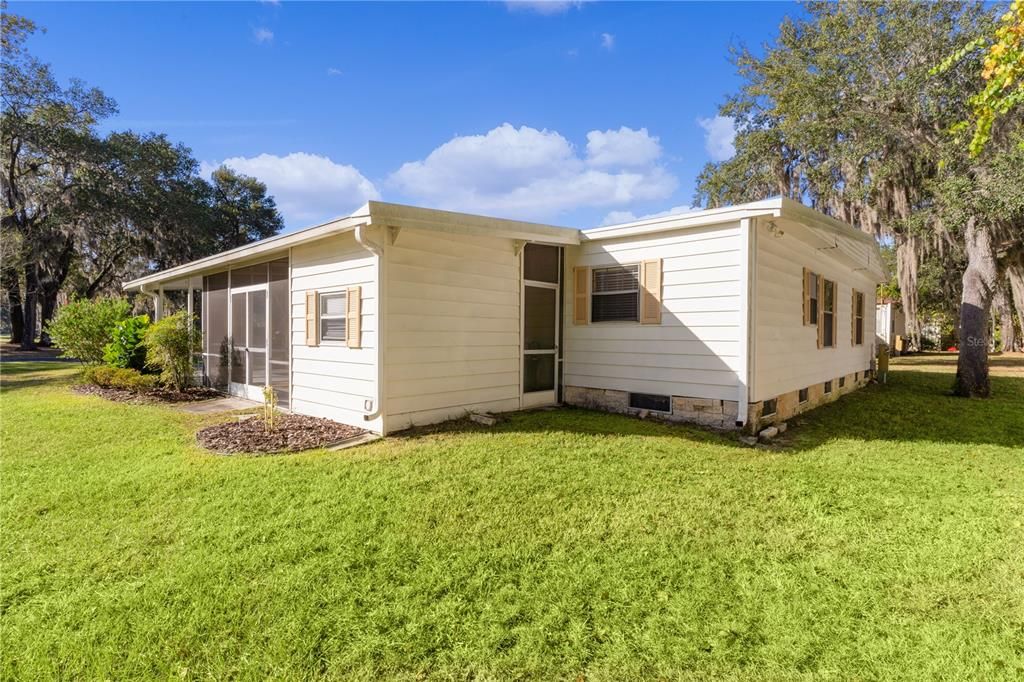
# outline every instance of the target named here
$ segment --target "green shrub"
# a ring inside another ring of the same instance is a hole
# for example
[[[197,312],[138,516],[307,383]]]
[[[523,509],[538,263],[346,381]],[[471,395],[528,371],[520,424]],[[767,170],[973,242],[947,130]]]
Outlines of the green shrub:
[[[112,332],[112,341],[105,346],[104,359],[107,364],[115,367],[136,369],[141,371],[145,366],[145,348],[142,342],[150,323],[148,315],[131,317],[116,323]]]
[[[154,323],[148,329],[144,338],[146,350],[146,363],[148,367],[160,370],[162,381],[178,390],[185,390],[191,384],[193,369],[193,356],[201,350],[201,335],[195,328],[196,318],[182,311]]]
[[[107,365],[94,365],[86,368],[82,376],[83,380],[88,383],[107,388],[116,388],[136,392],[145,392],[154,388],[158,385],[158,378],[154,375],[145,375],[135,369],[115,367]]]
[[[70,302],[58,310],[55,317],[47,326],[47,331],[54,343],[62,349],[62,357],[72,357],[86,363],[99,363],[103,361],[105,348],[112,340],[112,333],[115,325],[129,317],[131,307],[127,300],[107,298],[94,300],[81,299]]]

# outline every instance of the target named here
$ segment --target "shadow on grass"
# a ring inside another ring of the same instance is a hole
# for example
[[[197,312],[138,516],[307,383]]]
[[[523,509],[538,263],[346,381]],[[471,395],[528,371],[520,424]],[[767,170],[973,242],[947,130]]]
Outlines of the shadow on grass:
[[[0,391],[5,392],[27,388],[68,383],[75,372],[81,365],[74,363],[47,361],[7,361],[0,364]]]

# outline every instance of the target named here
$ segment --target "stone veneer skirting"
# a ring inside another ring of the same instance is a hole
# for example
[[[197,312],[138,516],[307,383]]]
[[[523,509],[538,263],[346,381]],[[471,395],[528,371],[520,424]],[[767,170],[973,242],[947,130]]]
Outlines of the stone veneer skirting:
[[[735,429],[738,405],[737,401],[672,396],[672,409],[670,413],[630,408],[628,391],[572,386],[565,386],[563,392],[563,402],[570,405],[609,412],[653,417],[664,420],[693,423],[716,428]],[[808,400],[799,402],[799,389],[776,397],[776,413],[763,416],[764,400],[748,404],[748,420],[745,430],[755,432],[766,426],[788,420],[792,417],[834,400],[867,384],[871,380],[867,372],[845,375],[844,387],[839,387],[839,377],[832,379],[832,391],[826,395],[824,391],[825,381],[808,386]]]

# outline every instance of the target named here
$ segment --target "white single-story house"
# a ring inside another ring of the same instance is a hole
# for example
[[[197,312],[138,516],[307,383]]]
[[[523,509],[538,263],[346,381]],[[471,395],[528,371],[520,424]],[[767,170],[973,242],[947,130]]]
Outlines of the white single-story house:
[[[861,386],[870,378],[874,353],[874,317],[864,314],[886,272],[876,243],[869,235],[786,198],[582,230],[371,201],[351,216],[251,244],[127,282],[124,288],[153,296],[159,317],[169,290],[188,290],[187,303],[202,321],[203,375],[210,385],[260,400],[264,384],[274,387],[281,406],[298,413],[324,417],[384,434],[479,412],[501,412],[562,403],[730,428],[753,428],[788,417]]]

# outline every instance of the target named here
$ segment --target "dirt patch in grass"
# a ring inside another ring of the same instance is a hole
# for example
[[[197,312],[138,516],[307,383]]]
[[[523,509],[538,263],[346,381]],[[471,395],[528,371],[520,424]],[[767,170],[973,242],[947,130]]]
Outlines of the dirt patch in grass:
[[[277,416],[273,431],[267,431],[262,419],[255,417],[219,424],[202,429],[197,434],[198,443],[208,449],[225,454],[238,453],[263,453],[292,452],[326,446],[366,433],[365,430],[325,419],[295,414]]]
[[[140,393],[122,389],[96,386],[91,384],[78,384],[71,389],[77,393],[98,396],[113,401],[134,404],[172,403],[193,402],[207,400],[220,397],[220,393],[211,388],[203,387],[196,387],[190,388],[185,391],[178,391],[167,388],[159,388]]]

